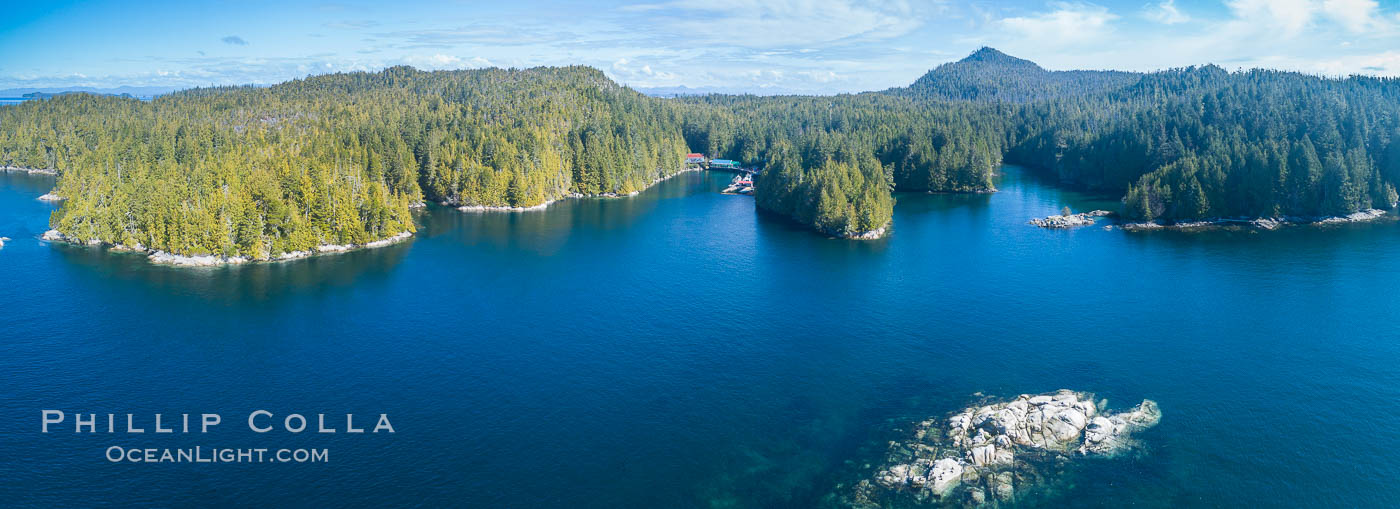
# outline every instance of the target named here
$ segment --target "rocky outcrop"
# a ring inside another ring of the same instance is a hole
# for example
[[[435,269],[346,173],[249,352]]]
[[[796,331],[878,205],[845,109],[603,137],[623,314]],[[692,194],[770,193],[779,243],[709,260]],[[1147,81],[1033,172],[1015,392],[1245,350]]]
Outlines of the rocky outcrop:
[[[991,402],[966,408],[945,419],[931,419],[918,423],[907,441],[892,441],[885,465],[879,467],[871,479],[857,484],[849,499],[855,505],[870,505],[893,496],[912,496],[918,501],[980,505],[991,499],[1006,501],[1015,499],[1017,491],[1044,481],[1057,466],[1083,456],[1111,456],[1135,448],[1134,432],[1157,425],[1162,415],[1156,404],[1148,399],[1123,412],[1105,412],[1106,401],[1095,402],[1092,394],[1063,390],[1054,393],[1019,396],[1009,401]]]
[[[212,255],[181,255],[160,251],[152,251],[147,258],[153,263],[158,264],[189,267],[207,267],[243,264],[253,260],[248,257],[228,257]]]
[[[1380,218],[1386,214],[1385,210],[1375,209],[1369,209],[1342,216],[1336,216],[1323,218],[1317,221],[1318,224],[1337,224],[1363,222],[1373,221]]]
[[[877,229],[858,233],[840,235],[841,237],[854,240],[874,240],[882,238],[887,233],[887,227],[882,227]]]
[[[73,244],[86,245],[99,245],[103,243],[97,239],[84,239],[67,236],[56,230],[51,229],[42,234],[40,239],[44,241],[55,242],[65,242]]]
[[[64,200],[64,198],[50,192],[40,196],[37,198],[39,201],[52,202],[56,202]]]
[[[1065,215],[1054,215],[1039,219],[1031,219],[1028,223],[1032,225],[1047,228],[1069,228],[1081,226],[1086,226],[1095,224],[1096,218],[1110,215],[1110,211],[1100,210],[1094,210],[1094,211],[1082,213]]]
[[[8,237],[0,237],[0,249],[3,249],[4,246],[7,241],[12,240]]]

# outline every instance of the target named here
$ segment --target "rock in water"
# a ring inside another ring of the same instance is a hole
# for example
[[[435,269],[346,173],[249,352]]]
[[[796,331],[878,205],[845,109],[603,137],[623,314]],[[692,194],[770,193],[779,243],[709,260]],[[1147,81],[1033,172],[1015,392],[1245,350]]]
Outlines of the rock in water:
[[[1082,213],[1065,215],[1055,215],[1040,219],[1033,219],[1028,222],[1029,224],[1045,228],[1069,228],[1096,224],[1096,217],[1108,216],[1110,212],[1103,210],[1094,210],[1094,211]]]
[[[1135,447],[1132,433],[1158,424],[1162,414],[1155,401],[1147,400],[1124,412],[1115,413],[1104,411],[1105,402],[1096,403],[1092,394],[1062,390],[1054,393],[1035,395],[1024,394],[1010,400],[969,407],[945,419],[931,419],[918,423],[907,442],[892,441],[885,466],[879,468],[871,482],[861,483],[852,500],[871,500],[879,498],[881,488],[888,494],[912,492],[918,500],[933,499],[979,505],[994,497],[1000,501],[1014,500],[1017,491],[1049,476],[1050,472],[1040,472],[1048,465],[1087,455],[1110,456]]]
[[[930,486],[935,493],[945,494],[959,483],[964,469],[962,465],[956,460],[945,458],[934,462],[932,471],[929,476]]]

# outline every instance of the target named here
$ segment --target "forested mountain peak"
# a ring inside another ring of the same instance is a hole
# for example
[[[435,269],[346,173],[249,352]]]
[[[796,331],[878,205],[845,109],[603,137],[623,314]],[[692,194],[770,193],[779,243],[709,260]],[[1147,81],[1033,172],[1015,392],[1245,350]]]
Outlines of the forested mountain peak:
[[[1032,61],[1011,56],[994,48],[984,46],[961,60],[939,67],[962,64],[977,64],[1007,67],[1018,67],[1028,70],[1046,72],[1039,65]]]
[[[1141,74],[1117,71],[1048,71],[1031,61],[1014,57],[990,47],[983,47],[961,60],[941,65],[930,71],[906,88],[892,89],[890,93],[928,99],[1021,103],[1059,97],[1083,95],[1118,89],[1133,84],[1140,78]]]

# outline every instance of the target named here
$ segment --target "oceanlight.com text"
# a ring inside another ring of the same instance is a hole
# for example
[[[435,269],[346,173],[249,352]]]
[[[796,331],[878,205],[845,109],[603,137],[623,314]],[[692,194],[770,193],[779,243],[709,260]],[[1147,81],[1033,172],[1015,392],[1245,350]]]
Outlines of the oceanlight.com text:
[[[325,449],[215,448],[199,446],[188,448],[126,448],[114,445],[106,449],[105,456],[108,461],[115,463],[329,463],[329,450]]]

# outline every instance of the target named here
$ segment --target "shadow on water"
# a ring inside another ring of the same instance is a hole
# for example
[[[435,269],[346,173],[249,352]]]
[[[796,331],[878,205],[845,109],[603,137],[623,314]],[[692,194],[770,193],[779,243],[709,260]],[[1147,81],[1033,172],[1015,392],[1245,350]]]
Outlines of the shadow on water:
[[[556,254],[576,235],[618,236],[648,216],[657,206],[659,201],[689,196],[708,183],[703,173],[685,173],[671,178],[635,196],[612,198],[602,197],[564,198],[543,209],[513,212],[506,211],[463,212],[450,207],[431,205],[418,217],[421,225],[419,235],[435,239],[449,239],[459,244],[503,250],[521,250],[542,255]]]
[[[144,254],[113,251],[107,248],[58,244],[50,246],[64,261],[64,265],[93,284],[111,285],[114,281],[140,282],[152,293],[188,296],[214,302],[233,304],[244,302],[271,302],[290,295],[316,295],[335,290],[384,279],[401,263],[412,246],[413,240],[373,249],[315,256],[299,260],[218,267],[174,267],[150,263]]]
[[[900,192],[895,194],[896,199],[895,210],[897,215],[908,215],[938,213],[966,208],[979,214],[986,214],[986,208],[992,204],[992,200],[995,193],[936,193]]]
[[[1005,165],[998,175],[994,177],[994,184],[1000,189],[1014,189],[1019,193],[1035,195],[1064,203],[1076,211],[1100,209],[1118,213],[1121,208],[1122,194],[1099,190],[1091,190],[1073,186],[1063,185],[1052,172],[1029,167]]]

